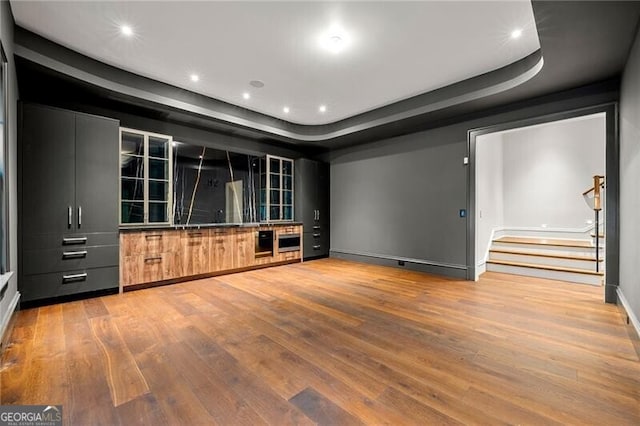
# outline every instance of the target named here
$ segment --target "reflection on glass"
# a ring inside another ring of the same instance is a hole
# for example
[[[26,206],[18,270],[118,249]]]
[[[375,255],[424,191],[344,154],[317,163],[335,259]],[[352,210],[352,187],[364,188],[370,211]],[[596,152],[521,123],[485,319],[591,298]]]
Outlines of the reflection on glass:
[[[122,202],[121,211],[122,223],[144,223],[144,202]]]
[[[158,223],[163,223],[167,222],[167,202],[149,202],[149,222]]]
[[[122,142],[121,153],[126,154],[137,155],[141,156],[144,155],[144,136],[139,134],[135,134],[126,132],[122,132]]]
[[[272,159],[274,158],[270,159],[270,173],[274,173],[279,174],[280,172],[280,160],[278,159]]]
[[[266,205],[266,189],[261,189],[260,194],[260,202],[262,205]]]
[[[282,160],[282,166],[283,172],[282,170],[283,175],[287,175],[291,176],[292,175],[293,163],[290,161],[286,160]]]
[[[279,220],[281,219],[280,214],[280,206],[278,205],[273,205],[273,203],[270,207],[270,220]]]
[[[280,187],[280,176],[276,174],[271,174],[270,177],[270,183],[271,189],[279,189]]]
[[[144,181],[141,179],[135,179],[123,178],[121,182],[121,196],[122,200],[144,200]]]
[[[121,175],[124,177],[134,177],[141,178],[143,177],[144,169],[143,167],[144,163],[143,157],[140,157],[128,155],[121,155]]]
[[[292,190],[292,176],[283,176],[283,189],[290,190]]]
[[[260,206],[260,221],[264,221],[267,220],[266,213],[266,205],[264,204]]]
[[[279,204],[280,202],[280,191],[278,190],[271,190],[270,193],[270,204]]]
[[[287,204],[291,205],[292,203],[292,191],[283,191],[283,204]]]
[[[168,151],[169,144],[169,140],[165,138],[161,138],[150,136],[148,142],[148,148],[150,157],[162,158],[167,159],[169,150]]]
[[[168,201],[168,181],[157,181],[149,180],[149,200],[156,201]]]
[[[168,161],[164,160],[153,159],[149,159],[149,178],[154,179],[167,179],[168,175]]]
[[[283,220],[289,220],[293,219],[293,210],[292,206],[284,206],[283,209]]]

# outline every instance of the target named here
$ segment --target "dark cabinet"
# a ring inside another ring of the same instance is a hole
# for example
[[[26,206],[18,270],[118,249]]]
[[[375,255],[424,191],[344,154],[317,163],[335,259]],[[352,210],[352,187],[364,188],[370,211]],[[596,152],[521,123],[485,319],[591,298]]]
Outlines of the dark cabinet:
[[[296,220],[303,222],[303,255],[304,259],[326,256],[329,254],[329,164],[307,159],[298,159],[295,164],[295,208]]]
[[[118,243],[118,151],[119,121],[35,104],[23,104],[21,108],[19,177],[20,193],[19,213],[20,233],[20,292],[24,302],[118,287]]]

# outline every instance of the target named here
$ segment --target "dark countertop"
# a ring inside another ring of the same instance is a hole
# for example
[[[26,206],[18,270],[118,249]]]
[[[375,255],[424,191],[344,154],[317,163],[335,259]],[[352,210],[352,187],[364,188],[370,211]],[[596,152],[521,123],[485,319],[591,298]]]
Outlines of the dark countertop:
[[[191,224],[187,225],[183,224],[173,225],[124,225],[119,228],[120,232],[135,231],[160,230],[174,230],[197,229],[222,228],[254,228],[280,226],[293,226],[302,225],[302,222],[294,222],[283,222],[261,223],[218,223],[196,224]]]

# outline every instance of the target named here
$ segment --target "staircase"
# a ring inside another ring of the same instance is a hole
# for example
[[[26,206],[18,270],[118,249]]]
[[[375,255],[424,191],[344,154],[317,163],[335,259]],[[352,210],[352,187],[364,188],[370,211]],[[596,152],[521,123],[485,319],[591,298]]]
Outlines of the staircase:
[[[491,271],[558,280],[594,285],[602,285],[604,276],[603,248],[600,248],[599,261],[596,260],[596,249],[593,240],[563,239],[504,236],[493,240],[487,263],[487,271]],[[599,246],[604,248],[604,243]]]

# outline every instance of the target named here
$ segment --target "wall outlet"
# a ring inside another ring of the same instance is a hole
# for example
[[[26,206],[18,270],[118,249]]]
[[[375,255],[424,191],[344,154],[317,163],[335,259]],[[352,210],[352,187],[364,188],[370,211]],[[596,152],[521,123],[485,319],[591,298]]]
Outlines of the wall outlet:
[[[398,266],[405,266],[405,262],[401,260],[398,261]]]

